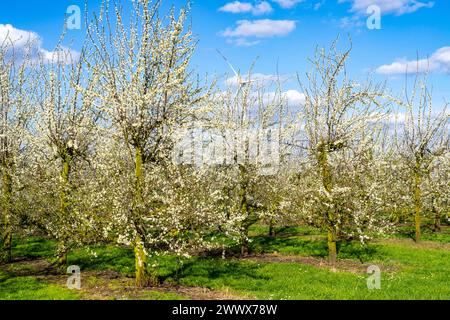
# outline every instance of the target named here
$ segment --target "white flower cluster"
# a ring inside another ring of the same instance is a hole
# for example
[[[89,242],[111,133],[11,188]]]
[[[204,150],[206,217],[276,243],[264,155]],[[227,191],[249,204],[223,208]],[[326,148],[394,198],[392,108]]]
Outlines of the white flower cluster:
[[[58,241],[58,255],[62,264],[70,248],[105,242],[135,247],[137,284],[145,285],[148,256],[169,252],[187,256],[212,248],[222,248],[231,241],[240,244],[242,255],[249,251],[249,227],[262,220],[273,228],[281,225],[306,224],[327,230],[330,256],[336,255],[336,242],[356,240],[364,243],[375,235],[389,232],[395,224],[413,218],[420,234],[420,215],[431,214],[438,225],[449,212],[449,187],[448,116],[446,111],[436,117],[431,111],[431,97],[423,85],[416,90],[422,98],[410,97],[403,103],[385,94],[386,89],[369,81],[361,86],[347,78],[345,67],[350,52],[338,53],[335,42],[329,51],[318,50],[305,85],[300,83],[305,99],[297,106],[290,105],[280,83],[251,83],[218,91],[214,82],[202,84],[194,75],[189,64],[195,48],[195,40],[190,29],[186,27],[187,9],[160,17],[160,5],[138,0],[133,2],[131,24],[126,24],[118,8],[112,9],[105,5],[87,28],[87,40],[78,60],[72,64],[24,59],[18,62],[10,55],[12,43],[0,44],[0,152],[2,237],[7,248],[13,232],[37,229]],[[407,111],[406,123],[393,128],[384,121],[393,102]]]

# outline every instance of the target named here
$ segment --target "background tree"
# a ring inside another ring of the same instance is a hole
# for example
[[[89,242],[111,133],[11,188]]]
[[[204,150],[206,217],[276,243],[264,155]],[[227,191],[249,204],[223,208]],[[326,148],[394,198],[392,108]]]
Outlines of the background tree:
[[[433,161],[439,157],[447,154],[449,150],[449,138],[448,123],[449,117],[446,104],[440,113],[434,113],[432,94],[427,84],[427,75],[421,76],[417,75],[410,94],[406,88],[405,99],[401,105],[404,109],[404,124],[399,127],[398,133],[397,146],[399,153],[402,157],[410,178],[408,182],[412,187],[411,189],[414,208],[415,240],[419,243],[421,236],[421,231],[422,217],[424,208],[423,203],[423,183],[430,178]]]
[[[1,238],[3,245],[0,260],[11,261],[12,257],[11,251],[14,213],[17,209],[18,178],[25,162],[25,150],[29,144],[29,133],[28,128],[33,110],[30,97],[35,89],[34,84],[29,82],[30,55],[34,44],[29,41],[23,46],[16,47],[16,42],[21,39],[11,38],[9,34],[0,39],[0,156],[1,190],[0,208],[1,212]]]
[[[450,167],[449,163],[450,155],[447,151],[447,153],[435,159],[430,167],[430,174],[424,187],[425,191],[424,192],[426,203],[425,207],[432,214],[433,228],[435,232],[441,232],[441,224],[444,218],[449,215],[450,200],[448,191],[450,186]]]
[[[132,1],[131,17],[128,25],[125,21],[121,9],[118,5],[111,11],[107,0],[98,17],[94,17],[94,24],[89,33],[91,45],[95,52],[93,56],[92,64],[100,73],[100,89],[97,93],[104,116],[111,125],[115,135],[126,148],[133,159],[134,167],[134,177],[132,193],[133,203],[123,222],[132,230],[127,234],[134,246],[136,259],[136,286],[144,286],[155,283],[156,275],[148,273],[148,250],[151,237],[147,237],[148,224],[164,205],[161,201],[145,197],[154,187],[158,191],[158,186],[153,184],[158,177],[167,179],[163,169],[170,159],[171,139],[174,128],[193,118],[203,98],[203,88],[198,85],[189,69],[189,62],[196,46],[190,29],[185,26],[189,6],[181,10],[177,16],[173,8],[167,16],[159,17],[160,1],[152,3],[148,0]]]
[[[37,218],[51,236],[58,241],[58,258],[55,264],[62,272],[66,273],[67,261],[67,251],[74,245],[76,238],[81,239],[83,233],[79,230],[81,217],[84,213],[76,210],[76,206],[82,199],[76,199],[74,192],[83,174],[83,166],[87,165],[92,154],[97,127],[98,115],[94,107],[94,97],[89,93],[94,91],[96,83],[95,70],[85,70],[85,48],[79,57],[72,52],[58,45],[51,60],[47,61],[47,57],[42,57],[35,75],[40,84],[35,95],[38,108],[34,146],[34,164],[35,170],[32,174],[40,186],[40,190],[35,190],[41,200],[41,206]]]
[[[317,49],[314,57],[311,61],[313,66],[313,71],[307,74],[307,85],[301,85],[306,97],[306,101],[302,111],[302,124],[304,124],[304,135],[308,143],[310,161],[314,163],[321,185],[314,190],[318,192],[310,207],[313,211],[316,203],[321,209],[321,225],[326,227],[328,235],[328,247],[330,260],[335,262],[337,255],[337,244],[340,234],[343,230],[344,216],[358,211],[351,204],[345,205],[340,201],[344,201],[356,191],[352,186],[340,186],[337,173],[341,170],[352,170],[351,166],[347,168],[346,165],[359,157],[361,152],[368,155],[372,141],[371,136],[377,122],[382,116],[384,109],[382,102],[384,91],[383,86],[373,84],[369,81],[363,85],[349,79],[346,72],[346,65],[351,49],[339,54],[337,48],[337,41],[335,41],[329,50]],[[351,194],[345,194],[348,190]]]
[[[219,194],[217,207],[221,209],[220,215],[229,234],[235,236],[241,248],[241,255],[249,254],[249,228],[263,217],[273,216],[280,203],[275,190],[263,195],[262,190],[278,189],[279,185],[275,182],[279,174],[282,158],[286,151],[286,141],[289,137],[289,133],[293,131],[290,120],[286,93],[282,91],[281,84],[277,80],[266,83],[256,80],[252,80],[251,71],[245,84],[240,83],[230,86],[225,90],[214,97],[210,124],[224,145],[226,156],[222,156],[211,174],[217,182],[215,189]]]

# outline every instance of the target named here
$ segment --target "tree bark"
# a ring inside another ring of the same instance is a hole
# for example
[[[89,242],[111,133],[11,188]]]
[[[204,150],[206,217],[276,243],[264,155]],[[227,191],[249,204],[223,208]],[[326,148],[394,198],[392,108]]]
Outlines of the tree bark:
[[[151,286],[156,284],[156,279],[152,277],[148,271],[148,259],[146,251],[145,253],[144,245],[139,235],[138,237],[137,235],[134,249],[135,255],[135,282],[136,286],[141,288]]]
[[[63,187],[61,191],[60,198],[60,204],[61,214],[66,215],[69,204],[68,205],[68,200],[67,189],[69,184],[70,168],[70,164],[71,158],[67,155],[66,155],[63,160],[63,167],[61,171],[61,175],[63,182]]]
[[[434,231],[437,232],[441,232],[441,219],[442,217],[439,209],[434,205],[433,204],[434,218]]]
[[[322,144],[318,149],[318,162],[321,175],[322,179],[322,183],[324,187],[327,192],[331,193],[333,188],[332,179],[332,175],[331,170],[329,166],[328,159],[328,147],[326,144]],[[334,222],[335,218],[331,208],[327,213],[328,232],[327,237],[328,251],[329,261],[334,264],[337,260],[337,237],[338,231],[337,227]]]
[[[422,178],[420,173],[420,169],[419,162],[416,167],[416,169],[414,173],[414,208],[415,216],[414,214],[415,226],[415,240],[416,242],[420,242],[421,238],[421,222],[422,200],[422,195],[421,184]]]
[[[68,198],[68,191],[70,180],[71,163],[72,159],[69,154],[65,154],[63,158],[63,166],[61,172],[61,177],[63,181],[63,186],[60,195],[60,208],[61,216],[65,218],[68,216],[69,201]],[[57,271],[63,274],[66,274],[68,263],[67,265],[67,260],[68,250],[66,241],[64,236],[62,240],[61,238],[59,241],[57,253],[57,259],[55,264]]]
[[[145,250],[143,239],[139,233],[139,230],[136,230],[137,233],[134,245],[135,261],[135,272],[136,280],[135,278],[136,287],[144,287],[157,285],[157,279],[156,275],[150,273],[148,269],[148,256]],[[135,149],[135,177],[136,181],[135,210],[135,219],[140,216],[141,211],[141,207],[143,203],[143,188],[144,184],[143,153],[141,147],[137,146]]]
[[[68,265],[68,250],[63,241],[58,244],[58,256],[55,265],[57,272],[61,274],[66,274]]]
[[[241,224],[241,238],[240,242],[241,248],[241,255],[244,256],[248,255],[249,251],[248,236],[248,230],[250,226],[247,221],[250,217],[249,207],[247,197],[247,186],[248,188],[247,172],[244,166],[240,164],[240,189],[239,191],[241,212],[242,216],[246,217]]]
[[[6,262],[12,262],[12,237],[11,214],[12,188],[12,179],[10,174],[7,168],[4,168],[3,177],[3,200],[4,204],[3,207],[3,215],[4,231],[2,236],[3,240],[3,250],[2,259]]]
[[[333,231],[331,230],[329,230],[327,236],[328,251],[329,255],[329,259],[330,263],[335,264],[337,260],[337,243],[336,238]]]
[[[276,236],[275,231],[274,223],[272,219],[271,219],[269,223],[269,237],[274,237]]]
[[[241,256],[246,257],[244,256],[248,256],[249,251],[248,244],[248,232],[247,230],[243,230],[242,233],[241,242],[240,240],[241,246]]]

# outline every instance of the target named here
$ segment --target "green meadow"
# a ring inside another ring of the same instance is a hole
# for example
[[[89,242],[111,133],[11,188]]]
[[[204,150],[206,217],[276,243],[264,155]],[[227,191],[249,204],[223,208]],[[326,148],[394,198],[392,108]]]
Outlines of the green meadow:
[[[169,255],[153,256],[149,265],[158,270],[160,286],[140,289],[134,287],[134,254],[131,248],[108,245],[73,250],[69,256],[69,265],[78,265],[81,270],[81,290],[69,289],[67,283],[68,276],[56,274],[49,268],[56,243],[41,237],[28,237],[15,240],[13,248],[14,263],[0,265],[0,299],[30,300],[115,299],[173,300],[206,299],[295,299],[450,299],[450,233],[448,228],[439,234],[425,232],[423,241],[418,245],[403,232],[393,237],[378,239],[364,246],[357,242],[349,243],[340,247],[339,260],[334,266],[328,263],[325,236],[317,230],[310,228],[285,228],[279,231],[276,237],[267,236],[267,228],[263,226],[254,226],[251,231],[250,255],[242,258],[230,248],[224,259],[220,253],[207,252],[188,259]],[[378,266],[381,271],[381,288],[369,290],[367,284],[368,277],[367,268],[372,265]]]

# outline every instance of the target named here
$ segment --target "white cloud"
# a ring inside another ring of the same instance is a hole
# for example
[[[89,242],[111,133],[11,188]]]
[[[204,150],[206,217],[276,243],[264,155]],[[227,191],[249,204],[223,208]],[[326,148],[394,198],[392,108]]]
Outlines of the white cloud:
[[[218,10],[222,12],[237,13],[250,13],[254,15],[260,15],[267,14],[273,12],[272,6],[266,1],[261,2],[257,4],[254,4],[247,2],[234,1],[226,4]]]
[[[408,123],[418,119],[414,118],[418,115],[412,115],[408,113],[396,111],[391,113],[390,113],[383,118],[383,122],[387,124],[392,124],[390,125],[396,124],[403,125],[408,122]],[[435,120],[439,117],[443,115],[450,116],[450,112],[448,111],[444,113],[442,111],[440,112],[432,112],[430,115],[430,119]]]
[[[292,8],[299,3],[303,2],[305,0],[272,0],[275,2],[283,8],[285,9],[289,9]]]
[[[280,93],[273,91],[264,92],[262,95],[263,103],[268,104],[273,101],[281,98],[285,101],[288,106],[293,107],[297,107],[305,104],[306,100],[305,94],[300,92],[296,90],[287,90]],[[253,73],[249,79],[248,75],[242,75],[242,79],[247,80],[251,80],[253,84],[256,84],[256,87],[259,88],[266,86],[270,87],[274,82],[280,81],[284,81],[289,77],[285,75],[276,75],[257,73]],[[225,82],[225,84],[231,87],[237,87],[239,83],[239,78],[235,76],[228,78]],[[256,92],[251,95],[256,99],[258,97],[258,93]]]
[[[296,21],[290,20],[280,20],[262,19],[260,20],[243,20],[237,21],[237,25],[235,29],[228,28],[220,34],[225,37],[241,37],[239,38],[252,37],[263,38],[279,36],[284,36],[292,32],[296,27]]]
[[[283,93],[283,94],[289,106],[297,106],[304,105],[306,101],[306,97],[304,93],[300,93],[299,91],[295,90],[289,90]]]
[[[396,113],[391,113],[386,116],[383,118],[383,122],[390,124],[397,124],[395,123],[401,124],[405,123],[406,119],[406,114],[401,112],[394,112]]]
[[[273,12],[273,9],[269,2],[264,1],[255,6],[254,9],[253,14],[258,15],[263,14],[267,14]]]
[[[54,63],[61,62],[67,64],[71,64],[77,62],[80,58],[80,53],[63,46],[60,47],[60,48],[54,51],[48,51],[44,49],[41,49],[41,55],[45,63]]]
[[[289,90],[281,92],[270,91],[266,92],[261,95],[257,92],[252,93],[252,97],[256,100],[262,99],[262,104],[267,105],[281,101],[287,106],[291,108],[299,107],[304,105],[306,101],[306,97],[305,94],[300,92],[296,90]]]
[[[339,27],[343,29],[348,29],[359,28],[366,24],[358,17],[356,16],[352,16],[350,17],[344,17],[339,20]]]
[[[68,48],[62,46],[56,50],[53,51],[49,51],[43,48],[43,42],[41,37],[35,32],[18,29],[9,24],[0,24],[0,45],[8,49],[14,48],[14,53],[16,58],[19,59],[27,55],[33,59],[42,58],[45,63],[60,62],[70,64],[79,59],[80,55],[79,53]]]
[[[249,40],[245,38],[238,38],[234,39],[229,39],[228,38],[227,43],[237,45],[235,46],[242,47],[249,47],[254,46],[260,43],[262,41],[258,40]]]
[[[318,10],[323,6],[324,2],[325,1],[320,1],[322,2],[317,2],[314,6],[314,10],[316,11]]]
[[[26,31],[14,28],[12,25],[8,24],[4,25],[5,24],[0,24],[0,43],[13,43],[15,47],[19,48],[23,48],[31,43],[40,43],[41,41],[38,35],[34,32]]]
[[[420,72],[418,73],[431,72],[438,72],[450,74],[450,47],[444,47],[439,49],[434,53],[427,59],[412,60],[400,59],[392,63],[387,65],[383,65],[376,69],[377,73],[385,75],[389,75],[411,73]]]
[[[276,101],[280,99],[285,102],[288,107],[298,107],[304,105],[306,101],[306,97],[305,94],[300,92],[296,90],[286,90],[288,91],[279,92],[271,91],[265,92],[261,95],[257,92],[251,93],[252,101],[258,101],[260,97],[263,105],[267,105]],[[217,92],[214,98],[218,101],[222,101],[229,98],[229,92],[225,91],[222,91],[218,93]]]
[[[274,75],[258,73],[254,73],[250,75],[250,79],[248,75],[244,74],[241,75],[241,79],[247,81],[249,80],[260,85],[265,85],[271,82],[284,79],[285,78],[277,75]],[[227,79],[226,79],[225,83],[229,86],[237,86],[240,82],[237,76],[234,76]]]
[[[250,3],[243,3],[238,1],[234,1],[236,2],[228,3],[219,9],[219,11],[223,12],[236,13],[247,13],[252,11],[253,7],[254,6]]]
[[[288,91],[278,92],[271,91],[262,94],[262,100],[265,105],[281,100],[289,107],[296,108],[294,107],[299,107],[305,104],[306,100],[305,94],[300,92],[296,90],[286,90]],[[258,99],[258,93],[254,93],[254,97]]]
[[[401,15],[414,12],[422,8],[430,8],[434,6],[434,2],[432,1],[406,0],[339,0],[338,3],[352,3],[351,11],[360,14],[366,14],[366,11],[369,6],[374,5],[379,6],[382,14],[390,14]]]

